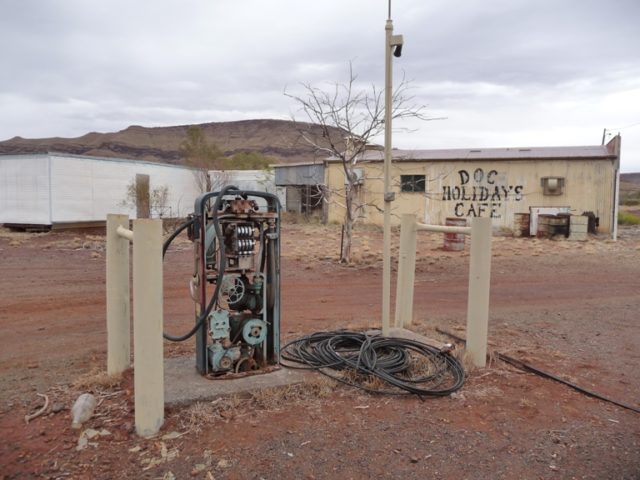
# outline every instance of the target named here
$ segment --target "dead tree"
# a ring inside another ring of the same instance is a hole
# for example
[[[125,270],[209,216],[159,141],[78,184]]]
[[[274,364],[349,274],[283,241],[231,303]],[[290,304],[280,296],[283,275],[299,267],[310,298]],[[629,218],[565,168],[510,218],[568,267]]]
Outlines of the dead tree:
[[[343,226],[344,232],[341,248],[341,263],[350,263],[353,229],[359,213],[365,206],[357,199],[360,180],[357,174],[356,168],[364,152],[375,137],[384,132],[384,105],[383,90],[372,86],[368,89],[359,89],[356,83],[357,77],[350,62],[348,82],[331,84],[330,88],[324,89],[308,84],[301,84],[303,92],[299,94],[293,94],[285,91],[285,95],[295,100],[310,124],[298,124],[302,138],[316,149],[317,154],[341,161],[345,177],[344,191],[330,191],[330,201],[340,203],[340,199],[344,200],[345,213]],[[414,97],[409,94],[409,84],[404,78],[396,88],[393,94],[393,106],[392,119],[408,118],[427,119],[423,113],[425,107],[414,103]]]

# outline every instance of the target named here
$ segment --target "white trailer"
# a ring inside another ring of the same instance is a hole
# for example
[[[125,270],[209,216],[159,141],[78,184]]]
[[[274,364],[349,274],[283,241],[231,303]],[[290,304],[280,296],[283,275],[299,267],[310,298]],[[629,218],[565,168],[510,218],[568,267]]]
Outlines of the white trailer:
[[[19,226],[23,225],[58,226],[69,224],[104,222],[108,213],[128,214],[132,218],[144,216],[171,218],[183,217],[192,212],[195,199],[200,193],[197,186],[197,171],[189,168],[143,161],[52,153],[45,154],[0,155],[0,224]]]
[[[283,211],[286,206],[286,192],[284,188],[276,187],[274,170],[263,170],[213,170],[209,171],[213,191],[218,191],[223,187],[229,185],[233,185],[242,190],[259,191],[278,195]]]

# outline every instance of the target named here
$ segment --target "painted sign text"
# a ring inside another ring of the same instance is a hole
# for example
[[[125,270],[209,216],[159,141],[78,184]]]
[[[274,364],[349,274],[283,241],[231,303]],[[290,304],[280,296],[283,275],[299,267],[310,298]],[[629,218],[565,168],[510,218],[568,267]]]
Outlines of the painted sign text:
[[[492,218],[501,218],[500,208],[503,202],[512,201],[522,201],[524,185],[512,185],[499,181],[497,170],[491,170],[485,173],[483,169],[477,168],[471,174],[465,170],[458,170],[459,184],[452,186],[444,186],[442,200],[455,202],[454,213],[455,217],[473,217],[488,216]]]

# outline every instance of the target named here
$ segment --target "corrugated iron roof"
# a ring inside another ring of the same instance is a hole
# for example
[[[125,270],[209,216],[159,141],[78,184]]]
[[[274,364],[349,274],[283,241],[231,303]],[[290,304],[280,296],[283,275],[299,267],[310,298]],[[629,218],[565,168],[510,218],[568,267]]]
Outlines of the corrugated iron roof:
[[[197,171],[201,169],[189,166],[143,160],[117,157],[110,157],[87,155],[67,153],[52,151],[47,152],[8,154],[0,154],[0,160],[21,157],[51,157],[70,158],[84,160],[137,164],[147,165],[157,167],[166,167],[178,169]]]
[[[437,161],[502,160],[546,159],[550,160],[557,159],[615,159],[616,155],[603,145],[594,146],[576,146],[542,147],[492,148],[464,149],[448,149],[414,150],[392,149],[392,161]],[[359,161],[382,161],[384,157],[384,151],[364,151]],[[341,160],[333,158],[329,162],[335,162]]]
[[[272,164],[268,165],[272,168],[276,168],[299,167],[303,166],[322,165],[324,164],[324,160],[319,161],[304,162],[292,163]]]

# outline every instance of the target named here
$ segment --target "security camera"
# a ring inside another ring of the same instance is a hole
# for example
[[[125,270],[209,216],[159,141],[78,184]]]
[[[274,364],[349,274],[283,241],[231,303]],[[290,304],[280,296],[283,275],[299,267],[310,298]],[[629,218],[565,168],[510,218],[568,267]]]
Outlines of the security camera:
[[[393,53],[394,57],[400,57],[402,53],[403,40],[403,36],[401,35],[393,35],[390,39],[390,47],[395,47]]]

